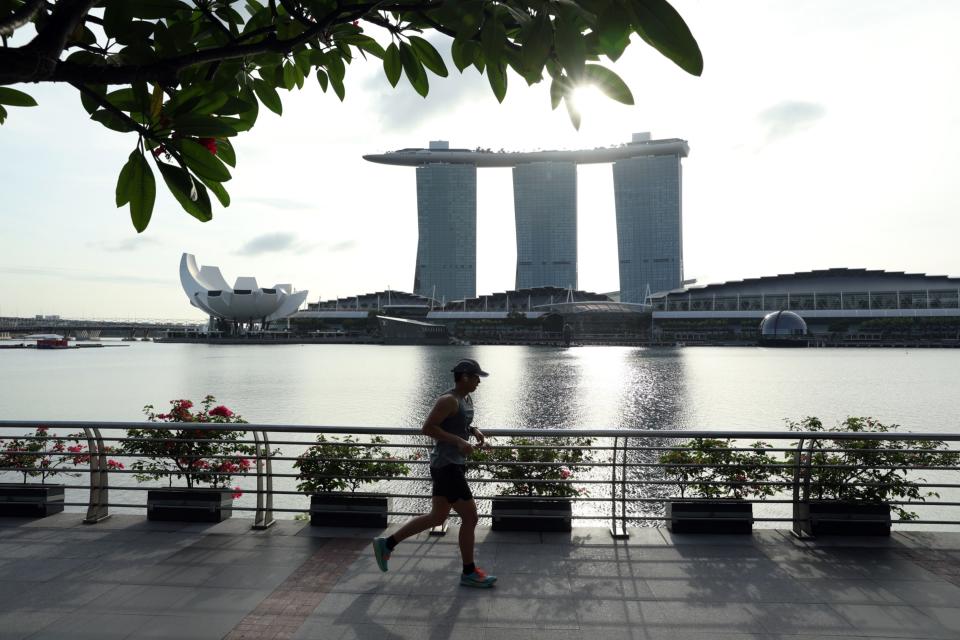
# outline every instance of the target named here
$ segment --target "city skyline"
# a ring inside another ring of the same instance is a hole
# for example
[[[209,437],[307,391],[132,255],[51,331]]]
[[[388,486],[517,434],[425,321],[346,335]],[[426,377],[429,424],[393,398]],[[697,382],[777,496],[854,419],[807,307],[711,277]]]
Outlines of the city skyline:
[[[939,2],[750,2],[729,6],[679,0],[676,5],[700,43],[706,60],[703,78],[688,77],[654,51],[632,46],[613,67],[631,86],[637,103],[631,107],[598,98],[594,89],[579,93],[584,120],[576,132],[563,109],[551,112],[546,84],[529,86],[513,75],[504,105],[498,105],[484,79],[471,70],[432,82],[426,101],[408,87],[390,88],[377,61],[356,61],[348,70],[345,103],[310,82],[303,92],[283,93],[284,117],[263,112],[255,128],[238,143],[240,161],[229,186],[234,203],[205,225],[183,215],[171,197],[159,193],[153,221],[144,236],[132,233],[126,212],[112,207],[116,173],[133,144],[129,138],[89,122],[70,91],[56,86],[29,87],[41,106],[14,112],[2,130],[4,211],[0,251],[0,314],[25,316],[40,313],[92,317],[202,317],[185,303],[175,279],[180,253],[194,252],[238,275],[256,274],[270,281],[292,281],[311,291],[311,300],[409,286],[417,248],[415,181],[401,171],[364,162],[361,155],[441,138],[467,148],[568,149],[610,145],[637,130],[691,140],[691,156],[683,165],[683,276],[705,283],[832,267],[868,268],[959,275],[960,257],[953,246],[959,232],[960,92],[949,79],[960,71],[960,46],[949,29],[960,20],[960,4]],[[616,290],[618,275],[613,188],[609,167],[580,166],[577,195],[578,288],[600,292]],[[516,242],[511,173],[493,170],[478,176],[476,292],[511,290],[516,283]],[[892,162],[892,150],[909,152]]]

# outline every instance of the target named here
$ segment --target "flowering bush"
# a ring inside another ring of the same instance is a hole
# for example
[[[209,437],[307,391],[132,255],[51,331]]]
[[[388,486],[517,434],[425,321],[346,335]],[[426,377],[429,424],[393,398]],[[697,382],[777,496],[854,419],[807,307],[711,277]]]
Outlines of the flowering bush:
[[[809,458],[805,452],[801,464],[810,468],[810,498],[817,500],[828,500],[882,503],[894,499],[905,499],[924,501],[926,497],[940,497],[936,492],[923,492],[921,486],[926,480],[921,477],[908,478],[908,467],[956,467],[960,461],[960,452],[948,450],[945,442],[933,440],[833,440],[826,438],[816,440]],[[798,422],[785,420],[790,431],[877,433],[893,432],[900,427],[896,424],[886,425],[870,417],[849,417],[832,428],[826,428],[818,418],[809,416]],[[917,514],[897,505],[890,505],[903,521],[916,519]],[[794,465],[796,453],[790,453],[787,460]],[[788,468],[791,480],[793,470]]]
[[[300,471],[297,478],[300,482],[297,486],[298,490],[307,493],[326,493],[348,489],[353,493],[362,485],[378,482],[368,477],[381,477],[387,479],[409,474],[409,467],[395,459],[383,446],[389,443],[384,437],[376,436],[370,440],[370,446],[366,446],[350,435],[340,438],[333,436],[326,438],[323,434],[319,434],[314,445],[309,448],[295,461],[293,466]]]
[[[172,429],[164,427],[127,430],[127,438],[122,447],[124,453],[142,457],[130,466],[137,472],[136,477],[139,481],[156,480],[166,476],[171,486],[174,477],[186,479],[188,489],[204,483],[213,488],[228,488],[233,475],[248,473],[251,468],[250,456],[256,453],[253,445],[241,444],[247,432],[217,429],[216,424],[247,423],[244,419],[225,406],[215,406],[215,397],[207,394],[197,411],[190,399],[170,400],[171,408],[168,413],[155,413],[153,405],[146,405],[144,409],[148,422],[169,423],[189,423],[195,426]]]
[[[537,439],[518,437],[511,437],[504,446],[475,449],[473,457],[477,468],[488,473],[493,479],[500,480],[507,484],[502,494],[510,496],[535,496],[568,497],[586,494],[586,490],[573,487],[572,480],[575,474],[583,470],[592,459],[591,450],[592,438],[557,437]]]
[[[0,467],[13,470],[22,474],[25,485],[30,477],[39,477],[42,484],[49,477],[61,474],[78,477],[79,473],[68,469],[89,464],[90,458],[86,445],[80,443],[80,439],[85,437],[83,433],[69,434],[63,437],[49,433],[49,427],[38,426],[32,435],[6,440],[0,438]],[[112,459],[107,461],[109,469],[124,469],[124,464]]]
[[[765,483],[779,479],[779,470],[776,466],[780,461],[769,455],[770,444],[763,442],[755,442],[749,445],[749,451],[732,450],[729,439],[695,438],[681,444],[681,448],[669,451],[659,457],[666,476],[680,482],[678,488],[682,499],[689,491],[692,497],[719,499],[725,498],[742,499],[750,496],[767,497],[776,493],[776,487]]]

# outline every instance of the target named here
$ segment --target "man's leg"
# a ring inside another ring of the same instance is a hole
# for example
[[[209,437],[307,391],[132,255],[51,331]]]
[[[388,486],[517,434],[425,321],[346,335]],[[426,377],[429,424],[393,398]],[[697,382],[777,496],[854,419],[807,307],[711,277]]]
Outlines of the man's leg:
[[[453,510],[460,516],[461,522],[459,537],[459,546],[463,564],[468,565],[474,563],[475,530],[478,522],[477,510],[475,501],[472,498],[468,500],[457,500],[452,506]]]
[[[461,524],[459,536],[459,543],[463,564],[463,575],[461,575],[460,584],[464,586],[484,588],[492,587],[497,580],[496,576],[488,575],[482,570],[476,567],[474,560],[475,530],[478,520],[476,505],[475,501],[471,498],[458,500],[453,504],[453,508],[461,518]]]
[[[396,532],[386,539],[381,537],[373,539],[373,550],[379,568],[384,572],[388,570],[388,563],[391,552],[399,542],[434,526],[438,526],[444,522],[449,514],[451,506],[446,498],[439,496],[432,496],[432,507],[430,513],[413,518],[406,523]]]
[[[432,505],[430,513],[413,518],[406,523],[398,530],[391,535],[397,543],[432,527],[442,525],[448,516],[451,508],[451,505],[447,499],[441,496],[432,496]]]

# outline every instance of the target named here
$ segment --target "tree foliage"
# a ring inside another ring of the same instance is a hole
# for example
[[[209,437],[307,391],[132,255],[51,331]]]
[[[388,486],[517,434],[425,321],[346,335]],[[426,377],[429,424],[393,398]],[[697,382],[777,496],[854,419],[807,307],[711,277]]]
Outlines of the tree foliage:
[[[381,0],[377,1],[313,0],[0,0],[0,124],[7,118],[7,107],[27,107],[37,104],[29,94],[3,85],[46,82],[70,83],[78,92],[84,109],[104,128],[137,136],[134,149],[120,171],[116,188],[116,206],[129,206],[133,226],[141,233],[149,224],[156,195],[156,179],[151,163],[182,208],[201,221],[211,220],[213,198],[225,207],[231,202],[225,184],[237,160],[231,139],[254,126],[261,106],[282,115],[281,91],[301,89],[312,75],[323,89],[344,100],[346,68],[358,58],[380,58],[388,82],[395,87],[404,77],[422,97],[428,94],[432,77],[446,77],[450,71],[427,35],[449,39],[453,63],[461,73],[470,66],[486,75],[495,97],[502,102],[507,90],[509,68],[531,85],[549,79],[552,108],[564,102],[575,127],[581,119],[570,99],[574,88],[592,83],[614,100],[633,105],[634,98],[626,83],[599,60],[617,61],[635,34],[690,74],[700,75],[703,63],[699,47],[680,15],[664,0]]]

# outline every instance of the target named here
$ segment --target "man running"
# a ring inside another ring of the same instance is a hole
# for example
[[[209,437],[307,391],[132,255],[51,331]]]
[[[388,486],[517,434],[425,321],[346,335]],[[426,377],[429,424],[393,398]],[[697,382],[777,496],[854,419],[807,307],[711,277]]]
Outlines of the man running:
[[[411,519],[392,535],[386,538],[380,537],[373,540],[373,549],[379,568],[386,573],[390,555],[398,543],[411,536],[444,523],[452,508],[460,517],[459,545],[463,566],[460,584],[464,586],[484,588],[492,587],[497,578],[477,568],[474,562],[474,535],[478,519],[476,505],[465,477],[466,459],[474,450],[468,439],[473,435],[481,448],[484,443],[484,435],[476,428],[471,426],[474,410],[470,393],[476,390],[482,377],[488,376],[474,359],[462,359],[453,368],[455,387],[439,397],[422,427],[422,432],[436,440],[430,455],[430,471],[433,483],[431,512]]]

